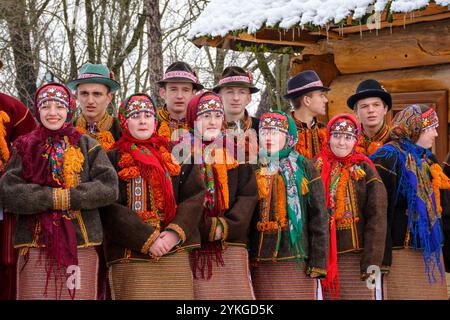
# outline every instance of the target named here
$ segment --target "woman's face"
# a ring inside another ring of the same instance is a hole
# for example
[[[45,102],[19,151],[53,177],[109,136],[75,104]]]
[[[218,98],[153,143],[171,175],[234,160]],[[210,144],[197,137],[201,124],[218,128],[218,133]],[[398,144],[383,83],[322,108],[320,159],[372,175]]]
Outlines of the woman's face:
[[[352,135],[347,134],[343,133],[333,133],[330,137],[330,143],[329,141],[330,148],[334,155],[341,158],[345,157],[351,153],[357,141],[355,137]]]
[[[202,138],[206,141],[212,141],[216,139],[220,135],[224,118],[223,113],[216,111],[211,111],[202,114],[197,117],[196,124],[198,130],[201,134]]]
[[[268,154],[273,154],[283,149],[286,144],[287,138],[287,134],[278,130],[264,128],[259,131],[260,145]]]
[[[424,131],[422,131],[416,143],[418,145],[426,149],[428,149],[432,147],[435,140],[438,135],[436,128],[437,127],[433,127]]]
[[[48,129],[56,131],[62,128],[67,118],[68,112],[67,107],[60,103],[55,101],[46,101],[39,109],[39,114],[42,125]]]
[[[143,112],[138,112],[131,115],[127,120],[127,126],[130,133],[133,138],[141,140],[146,140],[150,138],[153,134],[155,130],[155,126],[156,122],[155,116],[150,112],[142,111]]]

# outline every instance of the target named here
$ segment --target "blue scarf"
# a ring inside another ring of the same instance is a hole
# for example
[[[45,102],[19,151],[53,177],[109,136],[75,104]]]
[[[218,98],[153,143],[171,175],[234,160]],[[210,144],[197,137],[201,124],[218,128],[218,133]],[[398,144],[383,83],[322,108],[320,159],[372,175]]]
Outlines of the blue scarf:
[[[415,144],[407,138],[403,138],[385,145],[369,158],[373,159],[382,158],[386,159],[396,155],[396,161],[393,165],[393,168],[399,168],[399,182],[394,205],[397,203],[398,195],[402,195],[407,200],[408,216],[408,224],[411,236],[411,244],[416,249],[421,249],[426,268],[426,272],[430,283],[436,283],[435,270],[437,267],[441,276],[441,281],[444,280],[443,270],[440,258],[441,253],[442,235],[436,207],[436,202],[431,183],[428,160],[432,154],[430,150],[425,149]]]

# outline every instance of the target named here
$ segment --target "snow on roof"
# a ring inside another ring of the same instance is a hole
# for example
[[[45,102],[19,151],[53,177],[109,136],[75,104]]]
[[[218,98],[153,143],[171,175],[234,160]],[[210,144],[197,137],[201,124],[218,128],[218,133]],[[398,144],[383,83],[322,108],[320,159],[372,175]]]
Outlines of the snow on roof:
[[[323,27],[330,23],[336,24],[350,16],[356,20],[365,16],[368,10],[373,8],[378,12],[383,11],[391,0],[212,0],[194,23],[187,37],[191,39],[203,36],[224,36],[230,32],[242,30],[252,34],[264,26],[272,27],[278,24],[278,28],[287,29],[293,26],[310,24]],[[392,0],[390,12],[405,13],[420,9],[428,6],[431,0]],[[450,0],[434,0],[437,5],[446,6],[450,5]]]

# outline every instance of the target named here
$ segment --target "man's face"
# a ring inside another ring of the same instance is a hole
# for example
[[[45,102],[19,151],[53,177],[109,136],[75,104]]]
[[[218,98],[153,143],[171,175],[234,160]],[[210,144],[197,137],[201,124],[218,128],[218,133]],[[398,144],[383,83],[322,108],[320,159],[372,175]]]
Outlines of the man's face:
[[[224,106],[226,114],[233,115],[239,115],[243,113],[246,107],[251,101],[251,94],[249,88],[239,87],[224,87],[220,89],[219,93],[221,96]]]
[[[168,82],[165,86],[160,88],[160,95],[164,100],[166,104],[168,111],[175,114],[184,115],[186,112],[189,101],[194,97],[195,93],[192,83],[172,82]]]
[[[383,123],[385,115],[387,114],[388,109],[381,98],[375,97],[371,97],[362,99],[357,102],[355,110],[356,114],[360,121],[363,127],[368,128],[375,128],[379,127]]]
[[[317,90],[310,92],[310,94],[303,97],[303,102],[306,108],[312,113],[316,115],[326,115],[326,105],[328,101],[327,97],[325,92],[320,90]]]
[[[79,84],[77,88],[76,95],[77,99],[80,104],[82,112],[86,119],[94,121],[99,121],[106,111],[107,106],[108,106],[112,99],[112,93],[108,91],[108,87],[102,84],[92,83],[85,83],[83,84]]]

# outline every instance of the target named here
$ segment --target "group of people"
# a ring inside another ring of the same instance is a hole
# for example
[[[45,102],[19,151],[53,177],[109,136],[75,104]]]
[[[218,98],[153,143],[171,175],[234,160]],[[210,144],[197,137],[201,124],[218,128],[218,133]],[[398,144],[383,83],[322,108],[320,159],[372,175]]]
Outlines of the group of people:
[[[116,118],[106,111],[120,85],[105,66],[87,63],[79,71],[78,78],[66,84],[48,83],[38,88],[34,102],[34,119],[26,107],[13,98],[0,94],[0,159],[1,257],[0,290],[2,299],[405,299],[448,299],[444,271],[444,257],[449,263],[450,196],[449,159],[441,166],[431,151],[439,121],[435,110],[425,105],[404,106],[389,125],[385,116],[392,106],[392,98],[375,79],[362,81],[347,103],[352,112],[334,116],[325,126],[317,118],[326,115],[327,88],[313,70],[306,70],[291,78],[284,98],[291,102],[292,112],[270,111],[258,119],[250,116],[246,109],[256,91],[252,74],[237,66],[227,66],[215,88],[206,91],[189,64],[178,61],[169,66],[159,82],[159,93],[165,104],[159,107],[147,93],[134,93],[121,102]]]

